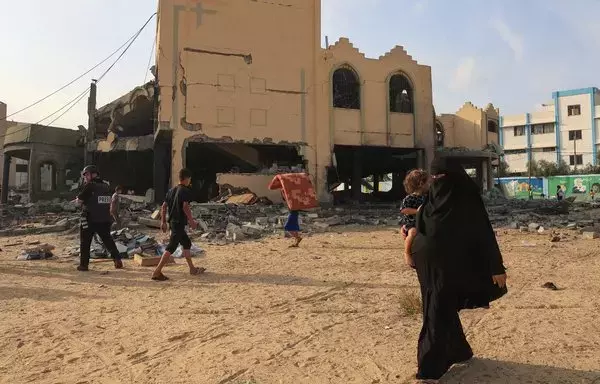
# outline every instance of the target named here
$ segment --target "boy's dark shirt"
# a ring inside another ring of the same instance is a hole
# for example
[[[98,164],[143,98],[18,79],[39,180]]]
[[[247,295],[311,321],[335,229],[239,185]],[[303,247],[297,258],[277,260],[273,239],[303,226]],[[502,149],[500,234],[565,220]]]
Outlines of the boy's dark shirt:
[[[188,224],[188,220],[183,208],[184,203],[193,201],[191,189],[183,185],[179,185],[171,189],[170,189],[166,196],[165,201],[167,205],[167,217],[171,227],[176,227],[180,228],[184,227]]]

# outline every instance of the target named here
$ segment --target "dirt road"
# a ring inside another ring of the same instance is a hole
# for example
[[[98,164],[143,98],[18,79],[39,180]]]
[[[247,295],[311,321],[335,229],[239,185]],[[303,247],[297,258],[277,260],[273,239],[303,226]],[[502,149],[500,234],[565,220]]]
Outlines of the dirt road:
[[[126,270],[114,271],[109,263],[94,263],[89,274],[74,271],[74,259],[23,262],[14,260],[18,249],[3,246],[12,239],[1,239],[0,296],[0,383],[145,383],[259,384],[288,383],[405,383],[415,372],[416,341],[420,326],[420,315],[413,312],[410,299],[418,292],[415,273],[401,264],[399,235],[392,230],[375,231],[347,229],[343,232],[308,237],[299,249],[288,250],[283,238],[207,249],[207,258],[197,261],[210,271],[199,278],[189,276],[183,264],[166,268],[171,281],[160,284],[149,280],[150,270],[126,262]],[[551,243],[546,235],[499,231],[499,238],[509,272],[510,294],[486,310],[465,312],[462,316],[467,335],[478,358],[467,366],[454,368],[441,383],[600,383],[600,240],[579,240],[572,231],[564,241]],[[42,236],[31,238],[56,244],[59,257],[63,247],[73,241],[57,236]],[[546,282],[552,282],[561,289],[554,291],[540,287]]]

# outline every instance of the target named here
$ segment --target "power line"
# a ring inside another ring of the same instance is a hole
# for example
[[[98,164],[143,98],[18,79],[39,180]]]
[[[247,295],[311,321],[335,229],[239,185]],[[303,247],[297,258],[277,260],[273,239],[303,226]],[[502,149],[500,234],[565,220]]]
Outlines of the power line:
[[[155,39],[153,40],[153,44],[151,50],[147,66],[145,73],[143,84],[145,84],[147,80],[148,75],[148,71],[149,73],[151,67],[152,59],[155,49],[157,40],[155,35]]]
[[[139,35],[142,30],[140,30],[114,51],[110,55],[94,66],[73,80],[64,85],[55,91],[46,96],[23,108],[3,118],[0,118],[0,121],[5,120],[22,112],[32,107],[37,105],[73,84],[106,62],[124,47],[129,43],[136,39]],[[148,20],[144,25],[143,29],[148,23],[156,14],[155,12]]]
[[[83,92],[79,94],[73,99],[69,101],[59,109],[41,119],[35,123],[35,125],[40,124],[44,121],[50,118],[63,110],[73,103],[83,95],[85,95],[88,91],[89,93],[89,87],[86,87],[86,88]],[[52,124],[45,124],[49,126]]]
[[[138,31],[134,36],[127,46],[123,51],[117,58],[107,69],[97,80],[97,82],[101,81],[104,77],[116,64],[124,55],[148,24],[157,13],[156,12],[152,15],[148,19]]]
[[[36,125],[49,118],[66,108],[66,111],[50,122],[48,126],[54,123],[68,112],[84,98],[90,91],[90,87],[87,87],[83,92],[78,95],[73,99],[51,114],[45,117],[32,125]],[[102,74],[96,81],[96,83],[100,82],[110,71],[124,55],[128,50],[151,20],[156,14],[155,12],[143,25],[131,39],[130,37],[129,43],[123,51],[115,60]],[[5,137],[10,134],[11,135],[27,129],[28,129],[30,125],[27,126],[13,132],[7,133],[0,135],[0,137]]]
[[[52,124],[53,124],[67,113],[73,108],[90,92],[90,88],[88,88],[88,89],[72,102],[71,106],[65,110],[65,111],[56,118],[49,123],[48,126],[52,126]]]

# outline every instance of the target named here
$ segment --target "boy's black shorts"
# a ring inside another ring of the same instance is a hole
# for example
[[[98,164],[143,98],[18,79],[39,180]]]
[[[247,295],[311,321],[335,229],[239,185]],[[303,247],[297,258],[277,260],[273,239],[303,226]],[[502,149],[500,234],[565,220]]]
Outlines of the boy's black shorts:
[[[192,244],[190,239],[186,232],[184,227],[175,226],[171,228],[171,233],[170,237],[169,242],[166,248],[166,251],[172,254],[176,251],[177,247],[181,244],[184,250],[190,250]]]

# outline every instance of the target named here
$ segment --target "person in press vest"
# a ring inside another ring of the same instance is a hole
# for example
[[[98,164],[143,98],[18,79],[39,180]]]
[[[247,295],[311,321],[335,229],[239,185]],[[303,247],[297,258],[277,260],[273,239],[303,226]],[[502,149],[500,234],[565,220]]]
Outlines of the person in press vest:
[[[97,234],[110,254],[114,261],[114,265],[116,269],[122,269],[123,265],[120,254],[110,233],[113,217],[112,219],[111,213],[114,209],[109,186],[99,177],[98,169],[93,165],[88,165],[83,169],[82,173],[84,180],[84,186],[75,201],[83,207],[80,228],[80,264],[76,269],[80,271],[88,271],[90,256],[90,248],[93,237]]]

